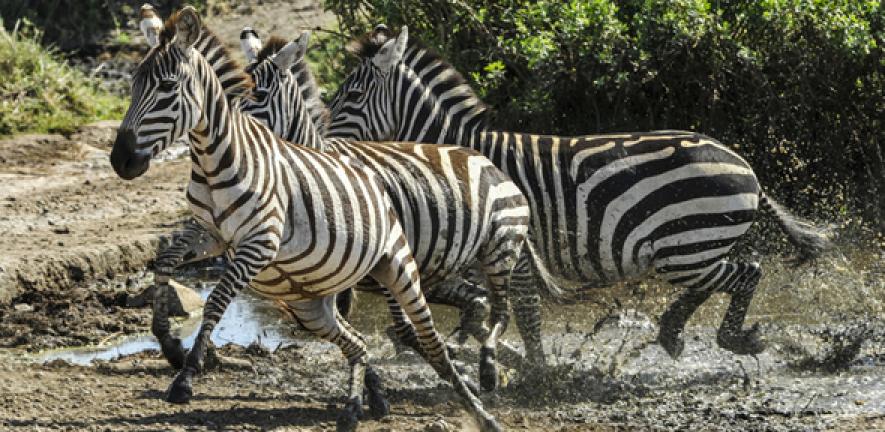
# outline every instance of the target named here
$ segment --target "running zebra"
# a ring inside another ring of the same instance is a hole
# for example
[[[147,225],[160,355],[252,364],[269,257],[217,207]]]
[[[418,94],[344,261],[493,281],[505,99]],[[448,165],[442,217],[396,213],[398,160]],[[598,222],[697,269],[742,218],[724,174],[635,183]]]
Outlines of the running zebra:
[[[456,306],[462,309],[462,327],[483,344],[480,376],[483,388],[493,389],[498,378],[494,362],[497,339],[509,320],[509,306],[506,293],[509,287],[509,278],[529,223],[528,206],[519,189],[485,158],[471,151],[467,159],[461,153],[467,149],[450,146],[356,142],[339,139],[323,139],[316,131],[312,111],[324,111],[315,82],[304,58],[308,47],[310,32],[304,32],[290,44],[279,38],[271,37],[247,68],[255,84],[254,100],[244,100],[241,108],[273,129],[276,134],[289,141],[309,143],[318,149],[342,154],[364,163],[381,177],[405,228],[407,238],[418,262],[428,301]],[[484,305],[485,291],[461,280],[460,276],[477,257],[480,250],[481,272],[492,286],[492,333],[482,325],[482,313],[478,309]],[[455,214],[440,205],[438,192],[442,190],[455,205]],[[468,231],[490,225],[493,237],[476,236]],[[477,189],[461,197],[456,194],[465,184]],[[507,267],[489,266],[487,261],[496,262],[506,257]],[[518,229],[520,242],[509,240],[513,229]],[[377,291],[379,287],[365,285],[360,289]],[[439,283],[456,278],[459,284]],[[304,94],[316,100],[304,100]],[[481,171],[469,166],[483,167]],[[466,235],[457,233],[468,229]],[[298,79],[291,72],[296,70]]]
[[[231,108],[222,90],[222,84],[206,59],[193,49],[200,35],[201,21],[194,8],[186,7],[165,24],[158,47],[152,48],[133,76],[131,104],[122,122],[110,156],[113,169],[123,179],[133,179],[147,172],[152,158],[184,133],[189,133],[193,171],[187,195],[192,211],[229,257],[230,265],[206,301],[201,325],[184,367],[172,382],[166,400],[181,404],[191,400],[193,376],[201,370],[208,337],[234,296],[247,286],[266,297],[285,301],[302,324],[317,335],[339,346],[351,365],[349,397],[338,423],[340,429],[353,430],[362,411],[363,383],[366,376],[378,378],[366,362],[366,346],[361,336],[336,314],[333,295],[369,275],[390,290],[414,326],[422,353],[440,376],[449,381],[484,431],[501,429],[452,366],[423,297],[416,265],[389,196],[375,174],[357,161],[285,142],[256,120]],[[387,411],[376,379],[369,379],[369,403],[373,410]]]
[[[347,77],[331,103],[332,124],[328,135],[360,140],[390,139],[431,143],[453,143],[478,150],[509,175],[528,197],[533,216],[528,244],[555,273],[561,288],[588,289],[643,276],[650,268],[672,285],[687,288],[661,317],[658,341],[674,359],[683,351],[682,331],[690,315],[714,292],[729,293],[731,301],[717,335],[718,345],[737,354],[755,354],[765,349],[756,325],[744,330],[743,323],[761,271],[758,263],[737,262],[726,258],[733,245],[748,230],[760,210],[773,216],[806,261],[820,254],[828,245],[827,237],[809,224],[797,220],[763,193],[751,167],[742,157],[712,138],[692,132],[663,131],[570,137],[548,136],[487,130],[487,109],[458,72],[441,57],[409,39],[405,26],[397,37],[381,26],[351,44],[351,50],[361,58],[361,64]],[[540,350],[539,318],[513,300],[517,316],[534,336],[525,341],[531,353]],[[515,290],[529,289],[526,260],[521,260],[512,282]]]
[[[246,55],[256,61],[250,68],[258,83],[250,97],[239,101],[241,109],[272,128],[276,135],[291,142],[301,143],[313,149],[343,154],[360,161],[379,174],[401,220],[427,291],[427,301],[454,306],[462,310],[462,334],[470,334],[483,344],[480,376],[484,387],[493,388],[498,375],[495,366],[497,338],[506,328],[509,305],[506,294],[511,273],[527,232],[529,218],[527,202],[517,187],[484,157],[473,151],[455,146],[442,146],[395,143],[353,143],[342,140],[324,140],[316,129],[314,111],[325,111],[315,81],[303,61],[309,39],[309,31],[288,45],[280,38],[272,38],[266,47],[254,56],[250,55],[256,40],[254,30],[243,29],[250,41]],[[187,230],[158,259],[156,278],[164,294],[170,291],[164,288],[172,271],[179,262],[207,256],[205,238],[198,230]],[[163,296],[155,300],[152,330],[160,342],[164,354],[176,368],[184,360],[179,341],[169,333],[167,298]],[[493,315],[491,331],[483,323],[487,310],[486,290],[469,283],[449,283],[449,279],[458,278],[476,258],[480,258],[482,272],[492,288]],[[406,345],[416,347],[414,336],[392,296],[372,281],[364,281],[361,288],[385,294],[395,322],[394,331]],[[216,37],[204,27],[199,40],[206,46],[218,46]],[[211,63],[212,68],[234,69],[227,59]],[[291,69],[298,72],[298,79],[292,77]]]

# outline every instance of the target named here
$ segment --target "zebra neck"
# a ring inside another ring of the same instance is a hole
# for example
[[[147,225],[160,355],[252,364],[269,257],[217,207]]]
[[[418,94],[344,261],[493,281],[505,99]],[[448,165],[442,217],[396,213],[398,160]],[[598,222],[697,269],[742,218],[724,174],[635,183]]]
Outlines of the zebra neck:
[[[317,130],[311,118],[310,113],[304,105],[303,101],[296,101],[292,108],[294,111],[289,118],[293,119],[287,127],[287,131],[281,136],[286,140],[319,151],[326,151],[326,146],[322,136]]]
[[[479,151],[482,143],[481,134],[486,128],[487,109],[475,95],[466,83],[455,83],[453,90],[445,85],[448,78],[430,79],[441,73],[435,72],[436,63],[432,62],[425,65],[421,60],[424,50],[414,52],[414,58],[404,63],[399,63],[399,72],[391,74],[388,80],[389,92],[394,95],[395,106],[393,112],[397,113],[399,118],[392,122],[400,128],[394,139],[400,141],[443,144],[454,144],[472,148]]]
[[[200,69],[203,73],[198,78],[204,85],[204,95],[203,108],[196,127],[189,132],[191,150],[196,157],[192,159],[207,176],[207,180],[224,172],[238,172],[240,161],[238,156],[243,153],[237,149],[237,144],[243,139],[238,139],[239,135],[249,127],[243,114],[231,109],[225,94],[218,79],[205,61]]]
[[[296,81],[304,105],[317,132],[321,136],[325,136],[328,127],[329,117],[327,108],[320,96],[319,88],[307,62],[305,57],[303,57],[291,67],[291,71]]]

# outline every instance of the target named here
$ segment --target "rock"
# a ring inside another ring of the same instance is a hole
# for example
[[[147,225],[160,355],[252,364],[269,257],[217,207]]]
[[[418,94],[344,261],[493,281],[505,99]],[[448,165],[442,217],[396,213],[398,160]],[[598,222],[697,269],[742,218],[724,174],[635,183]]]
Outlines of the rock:
[[[33,306],[29,304],[24,303],[14,304],[14,309],[19,312],[33,312],[34,310]]]
[[[456,430],[447,422],[443,418],[438,418],[424,428],[424,432],[450,432]]]
[[[174,280],[170,280],[169,284],[173,289],[170,295],[170,314],[174,316],[187,316],[191,313],[202,308],[204,303],[201,297],[192,289],[179,283]]]
[[[200,296],[192,289],[177,282],[170,279],[169,286],[173,289],[168,293],[169,307],[169,312],[171,316],[189,316],[191,312],[201,309],[204,303]],[[153,285],[136,294],[127,296],[125,303],[126,307],[135,308],[145,307],[152,303],[157,285]]]

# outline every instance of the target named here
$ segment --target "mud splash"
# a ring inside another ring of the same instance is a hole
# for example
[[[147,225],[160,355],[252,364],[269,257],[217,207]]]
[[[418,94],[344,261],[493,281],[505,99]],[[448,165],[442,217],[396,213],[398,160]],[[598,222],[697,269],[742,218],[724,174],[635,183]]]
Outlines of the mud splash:
[[[242,347],[257,346],[271,352],[290,346],[316,340],[277,308],[273,302],[247,293],[237,297],[232,301],[211,337],[212,343],[219,348],[231,344]],[[97,360],[107,361],[148,351],[159,351],[159,345],[153,336],[147,333],[142,333],[110,339],[96,346],[70,347],[43,351],[29,356],[31,361],[42,363],[62,360],[72,364],[86,366]],[[389,323],[386,305],[378,295],[360,295],[357,301],[359,310],[354,317],[354,325],[363,332],[374,334],[382,334]],[[184,347],[189,349],[192,345],[200,323],[200,311],[196,311],[188,318],[177,320],[173,333],[183,341]],[[204,301],[209,295],[215,283],[189,276],[180,280],[186,286],[194,287]],[[450,308],[435,308],[434,319],[444,328],[454,327],[456,318]]]

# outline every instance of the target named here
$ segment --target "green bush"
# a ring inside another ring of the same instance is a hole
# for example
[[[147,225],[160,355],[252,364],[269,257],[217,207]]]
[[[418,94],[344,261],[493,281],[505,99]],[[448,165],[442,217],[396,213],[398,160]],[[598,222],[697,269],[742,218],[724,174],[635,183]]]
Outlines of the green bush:
[[[41,44],[55,46],[66,53],[74,51],[92,53],[104,49],[110,44],[124,45],[128,42],[125,34],[118,31],[127,21],[135,18],[141,5],[147,2],[156,6],[163,17],[189,3],[202,11],[206,10],[210,3],[224,3],[225,0],[16,0],[14,1],[0,1],[0,16],[7,18],[6,27],[8,32],[18,20],[26,19],[43,30]]]
[[[26,131],[39,132],[70,132],[82,123],[107,118],[121,118],[126,107],[126,101],[119,97],[99,90],[96,81],[85,76],[83,72],[68,65],[55,51],[42,47],[39,43],[41,33],[32,27],[27,26],[8,32],[0,26],[0,136]]]
[[[371,0],[353,1],[327,0],[326,7],[339,15],[342,31],[356,36],[382,21],[394,28],[407,23],[411,33],[438,50],[471,80],[481,97],[497,110],[496,127],[542,133],[579,134],[629,130],[688,129],[706,133],[737,149],[753,163],[763,185],[789,205],[834,220],[860,209],[885,232],[885,157],[882,115],[885,110],[885,89],[883,43],[885,12],[879,0],[763,0],[750,2],[734,0],[547,0],[465,1]]]

